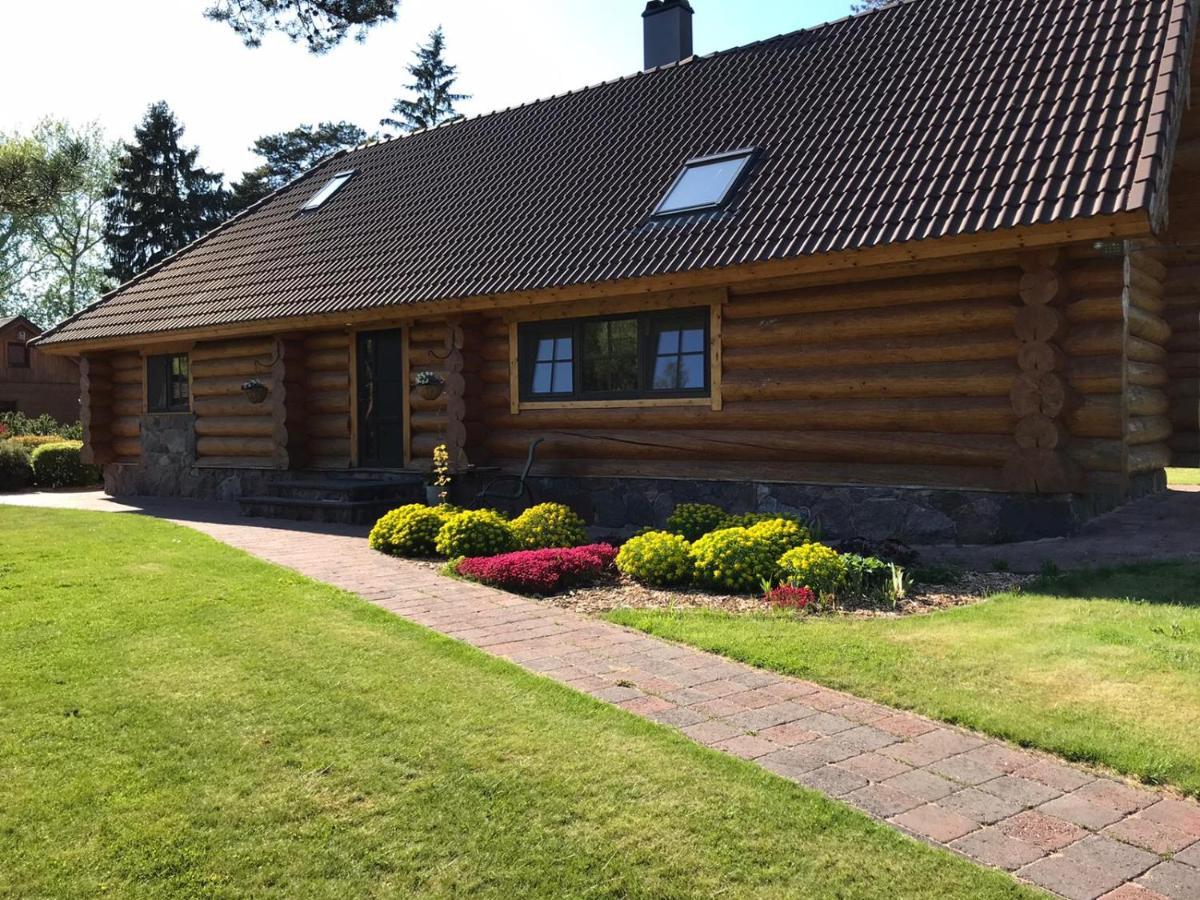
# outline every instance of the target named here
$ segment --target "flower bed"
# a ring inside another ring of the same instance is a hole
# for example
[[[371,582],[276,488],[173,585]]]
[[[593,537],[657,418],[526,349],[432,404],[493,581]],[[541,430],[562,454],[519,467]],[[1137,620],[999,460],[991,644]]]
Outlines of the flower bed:
[[[605,573],[611,571],[617,550],[609,544],[594,544],[580,547],[517,551],[494,556],[465,558],[451,564],[453,571],[464,578],[519,593],[549,595],[576,586],[592,584]]]

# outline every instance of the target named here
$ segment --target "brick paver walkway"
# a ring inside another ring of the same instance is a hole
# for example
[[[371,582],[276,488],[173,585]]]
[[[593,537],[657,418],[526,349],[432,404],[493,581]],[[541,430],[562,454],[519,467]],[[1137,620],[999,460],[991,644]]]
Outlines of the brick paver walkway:
[[[1200,900],[1200,805],[1162,792],[1136,787],[1062,761],[793,678],[770,673],[486,587],[446,579],[425,568],[370,551],[361,530],[242,519],[223,505],[149,505],[147,511],[192,527],[264,559],[353,592],[383,608],[647,718],[679,730],[700,743],[756,762],[772,772],[841,800],[894,827],[1074,900],[1097,898]]]

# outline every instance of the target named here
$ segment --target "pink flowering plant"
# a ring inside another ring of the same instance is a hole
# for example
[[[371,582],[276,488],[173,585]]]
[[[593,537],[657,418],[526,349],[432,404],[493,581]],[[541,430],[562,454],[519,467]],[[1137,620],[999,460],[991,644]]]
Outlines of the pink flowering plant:
[[[454,571],[461,577],[518,593],[544,595],[554,594],[573,587],[590,584],[612,569],[617,550],[609,544],[593,544],[571,548],[553,548],[512,552],[488,557],[471,557],[462,559],[454,565]]]

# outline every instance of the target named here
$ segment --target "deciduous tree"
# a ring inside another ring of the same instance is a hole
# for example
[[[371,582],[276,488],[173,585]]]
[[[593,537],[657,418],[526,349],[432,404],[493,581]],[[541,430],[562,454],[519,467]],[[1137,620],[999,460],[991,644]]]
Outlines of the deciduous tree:
[[[191,242],[221,222],[227,214],[228,198],[219,173],[211,173],[196,165],[197,148],[186,149],[179,144],[184,130],[164,101],[152,105],[136,130],[134,141],[125,145],[119,162],[115,184],[106,199],[105,241],[110,261],[110,272],[120,283],[128,280]]]
[[[415,54],[416,61],[406,68],[415,81],[405,86],[414,94],[411,98],[398,98],[391,111],[397,118],[388,117],[381,119],[380,125],[396,127],[406,132],[429,128],[460,117],[455,108],[455,102],[470,99],[470,95],[455,93],[453,88],[457,78],[457,67],[449,64],[444,60],[445,40],[443,31],[440,26],[430,34],[428,42],[418,48]]]

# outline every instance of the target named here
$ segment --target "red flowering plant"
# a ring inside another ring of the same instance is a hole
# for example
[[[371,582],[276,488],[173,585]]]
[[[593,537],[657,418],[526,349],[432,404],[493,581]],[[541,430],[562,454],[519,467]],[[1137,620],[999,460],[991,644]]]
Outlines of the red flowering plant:
[[[774,587],[765,592],[764,599],[767,605],[773,608],[788,609],[800,612],[808,612],[814,610],[817,604],[817,598],[812,589],[803,586],[799,587],[784,583]]]
[[[460,560],[454,568],[457,574],[468,579],[519,593],[549,595],[574,587],[592,583],[612,567],[617,551],[609,544],[594,544],[572,548],[553,548],[512,552],[489,557],[471,557]]]

